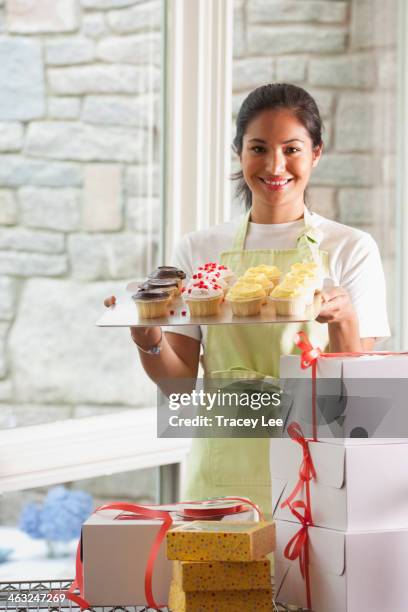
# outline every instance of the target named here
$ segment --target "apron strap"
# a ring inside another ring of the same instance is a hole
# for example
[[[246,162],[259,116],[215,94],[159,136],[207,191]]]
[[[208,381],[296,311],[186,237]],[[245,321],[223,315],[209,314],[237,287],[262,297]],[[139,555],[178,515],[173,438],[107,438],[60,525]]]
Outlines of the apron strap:
[[[323,238],[323,233],[315,225],[315,219],[305,205],[304,210],[304,226],[297,239],[297,247],[301,254],[302,260],[311,260],[319,264],[322,264],[319,249],[320,244]]]
[[[305,254],[309,259],[311,254],[313,259],[315,259],[316,248],[318,249],[322,238],[322,234],[319,229],[314,227],[315,222],[313,216],[305,205],[304,207],[304,226],[297,237],[296,246],[305,250]],[[243,251],[245,247],[245,242],[248,229],[251,212],[251,208],[244,216],[239,225],[233,240],[232,247],[232,251]]]
[[[239,225],[238,229],[234,237],[232,246],[232,250],[237,250],[241,251],[244,250],[245,242],[251,212],[251,208],[245,215],[241,221]]]

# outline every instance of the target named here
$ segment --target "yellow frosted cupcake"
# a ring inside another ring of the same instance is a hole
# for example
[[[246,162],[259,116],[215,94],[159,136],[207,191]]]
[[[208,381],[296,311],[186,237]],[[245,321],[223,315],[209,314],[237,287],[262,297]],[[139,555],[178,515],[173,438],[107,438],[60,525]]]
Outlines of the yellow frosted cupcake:
[[[254,283],[262,285],[265,291],[265,297],[263,301],[264,305],[267,301],[267,297],[273,289],[273,285],[264,274],[251,274],[238,278],[237,284],[248,284],[253,285]]]
[[[274,302],[276,314],[286,316],[292,315],[299,316],[305,316],[306,298],[306,292],[302,286],[285,286],[282,284],[275,287],[271,294],[270,298]]]
[[[317,289],[321,290],[323,283],[323,279],[324,275],[321,266],[315,262],[305,262],[301,263],[296,263],[292,265],[289,274],[291,275],[293,274],[297,276],[308,276],[314,278],[315,282],[316,288]]]
[[[311,300],[312,301],[315,291],[321,290],[322,286],[322,277],[314,272],[304,272],[291,272],[286,275],[284,280],[291,280],[296,279],[297,281],[301,281],[306,288],[310,289],[312,295]]]
[[[291,271],[295,272],[308,271],[317,272],[319,268],[319,265],[315,262],[299,262],[291,265]]]
[[[284,278],[281,286],[288,288],[297,288],[305,290],[306,301],[306,305],[309,305],[313,303],[314,294],[316,289],[316,279],[312,274],[311,276],[303,274],[294,274],[293,272],[287,274]]]
[[[244,276],[239,278],[237,282],[244,282],[257,283],[262,285],[265,290],[267,296],[271,292],[274,287],[273,283],[267,276],[267,275],[261,272],[252,272],[253,269],[250,269],[245,272]]]
[[[261,306],[266,296],[265,289],[258,283],[237,282],[229,291],[226,297],[226,299],[231,306],[232,311],[235,316],[250,316],[259,314]]]
[[[261,273],[266,275],[266,276],[273,284],[275,286],[280,282],[281,272],[277,266],[272,266],[264,264],[254,267],[249,267],[245,274],[249,273],[251,274],[255,273],[256,274]]]

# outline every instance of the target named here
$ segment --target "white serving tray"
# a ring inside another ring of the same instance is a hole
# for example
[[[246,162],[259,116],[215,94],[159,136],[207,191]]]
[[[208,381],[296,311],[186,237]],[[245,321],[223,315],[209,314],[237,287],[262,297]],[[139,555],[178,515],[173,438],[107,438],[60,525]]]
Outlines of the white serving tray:
[[[320,296],[316,294],[313,306],[306,307],[305,316],[276,316],[274,305],[271,301],[261,307],[260,315],[241,317],[233,316],[229,303],[225,301],[220,305],[219,315],[194,317],[190,316],[189,309],[181,297],[174,300],[168,310],[174,311],[174,315],[170,314],[166,317],[147,319],[139,317],[137,308],[131,296],[137,291],[137,286],[141,283],[129,283],[126,289],[128,294],[118,298],[116,304],[107,309],[95,324],[102,327],[154,326],[179,325],[202,325],[235,324],[273,323],[304,322],[314,320],[320,311],[321,300]],[[182,315],[183,310],[186,314]]]

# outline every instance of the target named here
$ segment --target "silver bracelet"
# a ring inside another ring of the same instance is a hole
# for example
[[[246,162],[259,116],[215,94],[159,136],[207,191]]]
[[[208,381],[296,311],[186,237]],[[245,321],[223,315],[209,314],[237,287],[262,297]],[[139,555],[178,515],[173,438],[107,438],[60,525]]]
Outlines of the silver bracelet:
[[[132,333],[131,336],[133,341],[136,345],[139,350],[147,354],[153,355],[157,355],[161,353],[163,334],[161,326],[160,328],[160,337],[157,343],[151,347],[147,349],[142,348],[134,339]]]

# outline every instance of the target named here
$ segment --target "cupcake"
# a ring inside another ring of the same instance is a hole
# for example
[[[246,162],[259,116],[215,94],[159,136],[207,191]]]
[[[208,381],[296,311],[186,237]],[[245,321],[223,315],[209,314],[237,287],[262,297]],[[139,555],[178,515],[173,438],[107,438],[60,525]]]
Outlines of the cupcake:
[[[255,274],[261,273],[266,275],[267,277],[273,284],[275,286],[280,282],[281,272],[277,266],[273,266],[262,264],[255,267],[249,267],[245,274],[250,273],[250,274],[257,273]]]
[[[317,272],[319,268],[319,265],[315,262],[303,262],[301,263],[299,262],[291,265],[291,271],[296,272],[309,271],[313,272]]]
[[[223,291],[220,285],[202,279],[198,280],[194,279],[185,287],[183,287],[183,298],[189,309],[191,316],[210,316],[218,314],[220,305],[223,300]]]
[[[296,288],[303,289],[305,293],[306,299],[306,305],[313,304],[314,294],[317,287],[317,279],[313,275],[295,274],[292,272],[286,275],[283,280],[281,286],[287,288]]]
[[[265,289],[258,283],[247,283],[237,282],[229,291],[226,297],[226,299],[231,306],[232,311],[235,316],[252,316],[260,313],[262,303],[264,302],[266,295]]]
[[[231,269],[224,265],[215,262],[212,262],[201,265],[196,272],[197,274],[202,273],[206,274],[213,273],[216,275],[216,278],[222,278],[230,287],[235,281],[235,276]]]
[[[297,276],[309,276],[315,278],[316,289],[322,290],[323,282],[324,275],[321,266],[315,262],[304,262],[302,263],[296,263],[291,266],[290,274],[294,274]]]
[[[274,287],[274,283],[262,272],[257,271],[255,268],[250,268],[245,272],[244,276],[239,278],[237,282],[244,282],[257,283],[262,285],[265,290],[267,296],[272,291]]]
[[[301,286],[286,286],[282,284],[276,286],[272,292],[270,298],[274,302],[276,314],[286,316],[291,315],[300,316],[304,316],[307,298],[305,289]]]
[[[168,292],[158,289],[139,289],[137,293],[132,296],[132,298],[135,302],[137,306],[139,315],[142,318],[148,319],[167,316],[167,308],[170,297]]]
[[[172,298],[179,295],[178,279],[164,278],[150,278],[140,286],[140,289],[148,290],[153,289],[158,289],[168,292]]]
[[[169,279],[176,280],[178,288],[178,296],[181,292],[182,284],[186,276],[185,272],[175,267],[171,266],[159,266],[158,268],[148,275],[148,279],[153,280],[162,279],[160,280]]]
[[[313,291],[317,290],[321,290],[323,281],[323,278],[321,274],[311,271],[304,271],[296,272],[292,271],[287,274],[285,278],[289,280],[294,278],[303,282],[305,286],[313,288]]]
[[[207,282],[208,281],[213,284],[218,284],[222,289],[225,296],[226,294],[230,288],[230,286],[226,281],[224,278],[220,277],[220,275],[216,273],[212,272],[211,273],[205,274],[203,278],[203,280]]]

